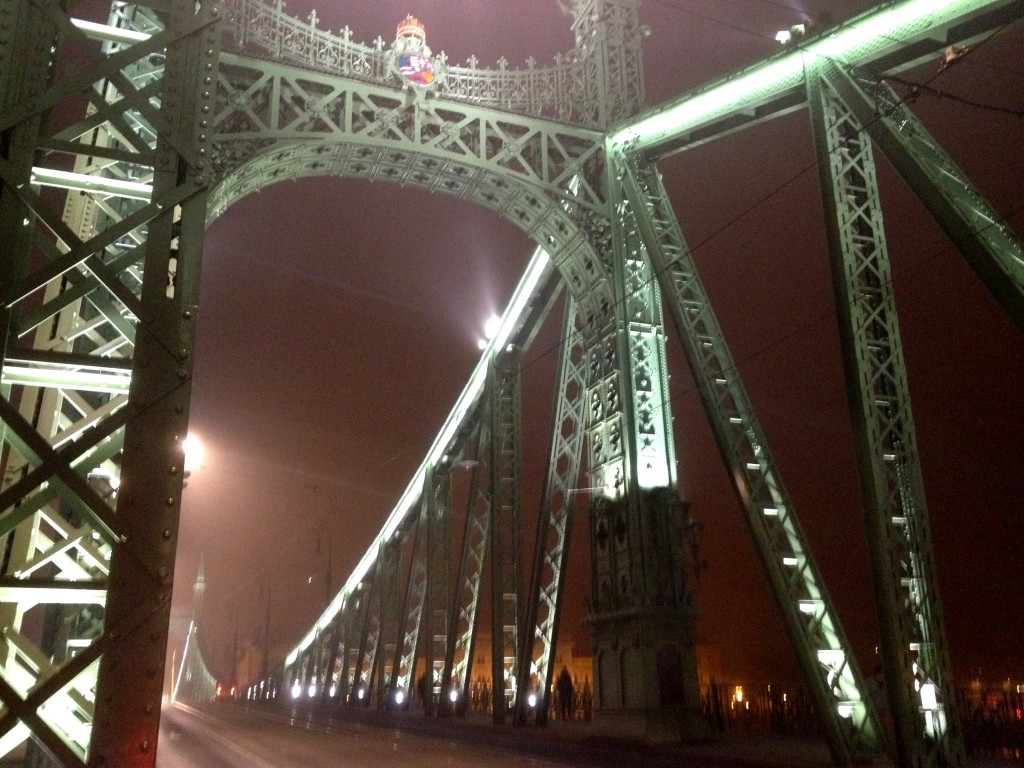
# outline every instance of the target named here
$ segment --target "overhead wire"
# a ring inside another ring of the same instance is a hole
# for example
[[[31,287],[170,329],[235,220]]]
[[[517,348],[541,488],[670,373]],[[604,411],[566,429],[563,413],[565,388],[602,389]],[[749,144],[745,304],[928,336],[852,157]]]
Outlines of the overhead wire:
[[[881,78],[882,80],[900,85],[909,90],[904,99],[910,101],[922,94],[959,103],[974,108],[1024,119],[1024,109],[1013,109],[996,105],[983,103],[945,90],[936,88],[928,84],[905,79],[894,75],[886,75]]]
[[[692,254],[703,248],[716,238],[741,221],[817,166],[817,160],[802,168],[734,216],[688,250]],[[830,316],[826,314],[813,319],[799,328],[775,340],[753,353],[740,360],[734,360],[734,366],[748,363],[794,337],[797,333],[805,331],[815,323]],[[558,350],[575,341],[571,336],[561,338],[532,359],[523,363],[522,369],[525,370],[549,354]],[[1006,23],[992,32],[977,45],[965,51],[961,57],[961,61],[1010,27],[1012,23]],[[992,222],[974,232],[979,233],[1004,221],[1018,212],[1018,208]],[[942,67],[922,85],[928,86],[944,74],[950,68]],[[691,394],[696,388],[691,387],[683,391],[678,391],[669,397],[670,404],[685,394]],[[890,111],[907,103],[909,99],[906,96],[890,107]],[[619,300],[620,304],[627,301],[637,294],[634,292]],[[874,121],[878,121],[884,118],[886,113],[882,112],[875,116]],[[653,0],[658,3],[683,10],[662,0]],[[860,132],[866,131],[873,122],[859,127]],[[952,248],[948,247],[935,254],[932,259]],[[657,280],[659,273],[655,272],[649,280]],[[883,78],[879,77],[875,83],[880,83]],[[581,335],[582,331],[576,331],[575,335]],[[639,288],[646,288],[646,283]]]

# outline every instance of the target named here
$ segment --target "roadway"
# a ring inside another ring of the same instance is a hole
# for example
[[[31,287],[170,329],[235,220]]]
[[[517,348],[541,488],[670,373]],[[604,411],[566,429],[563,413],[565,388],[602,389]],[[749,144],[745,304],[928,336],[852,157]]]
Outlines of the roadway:
[[[544,768],[563,766],[567,763],[524,756],[508,750],[465,741],[422,735],[399,728],[387,728],[361,722],[317,721],[225,704],[193,707],[176,704],[164,707],[158,745],[157,768],[416,768],[423,766],[510,768],[521,766]]]
[[[414,713],[393,714],[335,709],[314,714],[221,703],[193,707],[174,703],[163,708],[156,768],[413,768],[443,766],[451,768],[562,768],[569,766],[605,768],[824,768],[830,764],[824,743],[817,740],[779,739],[751,734],[733,734],[696,744],[653,746],[604,738],[587,723],[552,722],[547,728],[494,726],[483,720],[431,720]]]

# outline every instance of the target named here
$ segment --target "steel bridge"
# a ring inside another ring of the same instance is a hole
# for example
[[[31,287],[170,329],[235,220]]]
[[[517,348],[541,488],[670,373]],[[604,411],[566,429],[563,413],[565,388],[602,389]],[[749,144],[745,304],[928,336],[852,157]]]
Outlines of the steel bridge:
[[[262,0],[117,0],[104,19],[78,18],[74,4],[57,0],[7,0],[0,7],[0,288],[3,327],[1,520],[3,539],[0,756],[21,765],[153,766],[169,621],[204,233],[207,224],[245,195],[282,179],[324,175],[390,181],[449,194],[494,210],[530,235],[538,249],[483,357],[404,494],[335,599],[275,674],[253,692],[266,698],[292,689],[381,705],[412,689],[417,668],[429,670],[438,689],[465,702],[480,612],[491,620],[495,721],[530,719],[525,695],[549,692],[573,508],[585,503],[591,530],[593,639],[597,717],[606,725],[664,739],[699,729],[692,588],[676,474],[667,373],[665,312],[675,329],[837,765],[887,750],[872,701],[657,170],[660,159],[796,110],[809,116],[820,179],[894,734],[892,750],[900,767],[965,764],[875,172],[875,151],[889,159],[1019,328],[1024,328],[1024,262],[1020,242],[884,79],[1021,20],[1024,4],[1016,0],[901,0],[797,39],[763,62],[645,112],[640,20],[635,0],[565,0],[577,46],[548,66],[455,66],[430,51],[416,19],[405,19],[392,43],[362,44],[296,19]],[[565,309],[543,504],[534,548],[523,546],[519,360],[562,291]],[[451,467],[473,466],[470,504],[459,517],[452,510]],[[577,496],[583,471],[593,498]]]

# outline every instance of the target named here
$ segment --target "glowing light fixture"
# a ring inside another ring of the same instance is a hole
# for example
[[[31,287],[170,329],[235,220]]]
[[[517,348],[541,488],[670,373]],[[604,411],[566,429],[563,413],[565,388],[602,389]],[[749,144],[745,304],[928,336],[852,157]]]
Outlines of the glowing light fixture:
[[[34,184],[66,189],[148,201],[152,198],[152,184],[84,174],[33,166],[30,182]]]
[[[195,435],[189,433],[182,442],[182,447],[185,455],[184,464],[184,471],[188,474],[198,468],[205,452],[203,445]]]
[[[932,682],[927,682],[921,685],[920,692],[921,704],[923,710],[930,711],[938,710],[938,704],[936,691],[936,687]]]

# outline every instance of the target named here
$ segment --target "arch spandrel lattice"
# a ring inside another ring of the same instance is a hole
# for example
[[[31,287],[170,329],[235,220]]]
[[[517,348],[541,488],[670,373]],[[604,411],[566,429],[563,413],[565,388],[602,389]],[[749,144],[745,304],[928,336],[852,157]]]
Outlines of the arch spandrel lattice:
[[[212,195],[209,218],[216,218],[241,197],[281,180],[334,176],[417,186],[480,204],[512,222],[552,255],[574,292],[589,293],[607,273],[609,254],[593,248],[597,229],[607,228],[603,136],[598,132],[447,101],[443,98],[312,73],[275,64],[226,58],[220,79],[220,105],[212,129],[212,169],[219,181]]]

